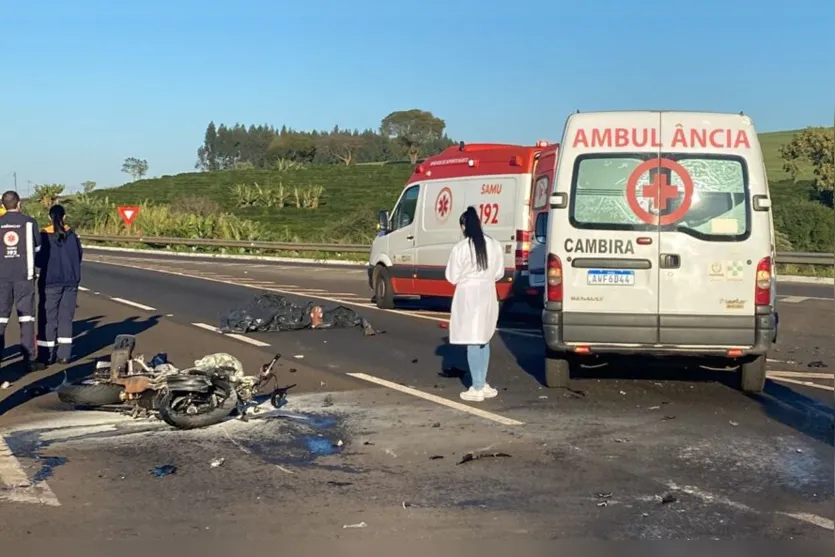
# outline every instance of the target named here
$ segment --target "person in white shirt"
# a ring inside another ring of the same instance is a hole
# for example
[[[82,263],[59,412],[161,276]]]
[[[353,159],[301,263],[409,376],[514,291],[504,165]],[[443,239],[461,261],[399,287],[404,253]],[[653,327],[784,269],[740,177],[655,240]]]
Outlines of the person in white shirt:
[[[466,345],[468,362],[472,383],[468,390],[459,394],[463,400],[477,402],[497,396],[498,392],[486,382],[490,353],[490,341],[496,332],[499,314],[499,307],[496,283],[504,274],[503,250],[500,242],[484,233],[476,210],[471,206],[458,219],[465,237],[452,248],[445,272],[446,280],[455,286],[449,326],[449,343],[455,345]]]

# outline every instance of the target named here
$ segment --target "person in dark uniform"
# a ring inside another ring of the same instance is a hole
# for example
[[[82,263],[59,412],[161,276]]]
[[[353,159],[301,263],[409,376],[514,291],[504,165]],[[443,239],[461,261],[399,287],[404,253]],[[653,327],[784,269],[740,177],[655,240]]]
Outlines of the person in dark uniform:
[[[79,237],[75,233],[65,222],[65,209],[60,205],[53,205],[48,212],[52,223],[41,230],[41,247],[36,262],[41,272],[38,280],[39,302],[39,333],[38,338],[39,360],[47,365],[53,363],[54,352],[57,343],[57,360],[63,364],[70,363],[73,337],[73,322],[79,285],[81,278],[82,249]]]
[[[25,362],[31,371],[44,369],[44,365],[35,359],[35,259],[41,243],[38,231],[38,223],[31,217],[20,213],[20,198],[16,191],[7,191],[2,196],[2,205],[6,211],[0,218],[0,235],[2,242],[0,249],[0,356],[5,351],[5,332],[14,306],[17,310],[17,315],[20,328],[20,343]]]

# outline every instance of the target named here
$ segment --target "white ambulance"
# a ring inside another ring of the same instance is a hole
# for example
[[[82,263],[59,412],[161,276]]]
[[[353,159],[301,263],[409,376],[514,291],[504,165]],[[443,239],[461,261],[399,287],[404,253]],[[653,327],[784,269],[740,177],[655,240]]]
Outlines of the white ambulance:
[[[547,280],[543,325],[546,348],[545,374],[548,387],[567,387],[573,367],[597,355],[620,354],[693,357],[739,367],[742,391],[762,392],[766,375],[766,354],[777,335],[774,264],[775,250],[771,203],[761,147],[751,118],[740,114],[648,111],[572,113],[565,126],[550,203],[547,235]]]
[[[499,240],[505,247],[505,275],[497,285],[498,298],[503,301],[522,299],[542,300],[544,284],[537,289],[529,286],[528,266],[534,214],[548,209],[548,187],[552,180],[557,146],[541,141],[534,146],[494,144],[459,144],[418,164],[391,212],[380,211],[380,232],[372,244],[368,267],[369,286],[373,289],[377,306],[383,309],[393,309],[397,296],[451,298],[455,288],[445,280],[445,269],[451,249],[462,237],[458,218],[471,205],[478,211],[485,233]],[[548,161],[540,171],[539,164],[543,156]]]

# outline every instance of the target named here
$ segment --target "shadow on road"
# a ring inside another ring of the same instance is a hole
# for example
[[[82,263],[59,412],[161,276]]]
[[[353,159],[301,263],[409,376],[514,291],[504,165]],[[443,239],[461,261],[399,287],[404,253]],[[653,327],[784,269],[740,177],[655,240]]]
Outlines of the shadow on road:
[[[790,427],[801,433],[830,446],[835,446],[835,409],[813,398],[804,395],[788,387],[768,379],[764,392],[759,395],[748,395],[761,405],[766,415],[774,420]]]
[[[68,381],[73,381],[92,374],[95,369],[95,359],[88,358],[101,350],[112,345],[117,335],[122,334],[136,335],[159,324],[160,315],[155,315],[143,320],[133,317],[118,323],[110,323],[98,326],[101,316],[79,320],[74,323],[74,336],[83,335],[75,340],[73,348],[73,364],[59,370],[57,366],[52,366],[46,371],[47,375],[25,385],[12,385],[11,393],[0,402],[0,416],[22,404],[52,391],[63,381],[65,373]],[[13,371],[6,371],[6,364],[0,372],[0,378],[13,384],[26,377],[28,373],[22,362],[18,362]]]

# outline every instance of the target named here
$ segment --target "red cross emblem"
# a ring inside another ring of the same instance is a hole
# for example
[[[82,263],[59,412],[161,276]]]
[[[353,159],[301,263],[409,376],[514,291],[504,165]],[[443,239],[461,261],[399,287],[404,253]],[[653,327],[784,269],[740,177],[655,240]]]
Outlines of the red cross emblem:
[[[639,219],[648,224],[659,226],[668,226],[677,222],[686,215],[691,205],[694,188],[693,180],[685,168],[675,161],[664,158],[659,159],[653,158],[638,165],[627,180],[626,199],[630,208]],[[652,214],[641,206],[638,200],[638,181],[644,174],[654,170],[654,175],[650,184],[641,187],[641,197],[651,200],[652,206],[659,214]],[[667,214],[661,214],[668,209],[668,201],[679,198],[679,191],[677,187],[669,182],[668,173],[661,171],[665,169],[678,175],[683,185],[683,195],[679,207]]]
[[[449,216],[452,208],[452,195],[451,191],[448,187],[444,187],[439,193],[436,199],[435,208],[437,219],[443,221]]]

